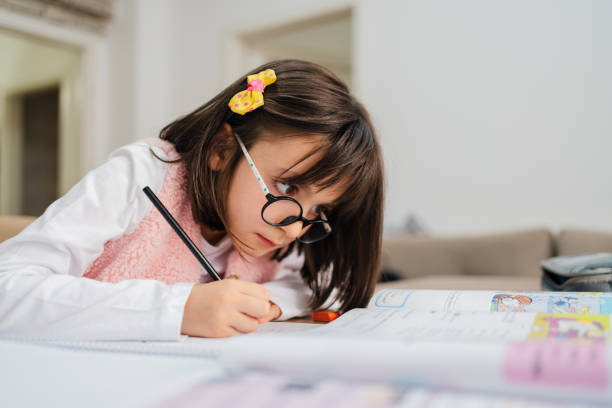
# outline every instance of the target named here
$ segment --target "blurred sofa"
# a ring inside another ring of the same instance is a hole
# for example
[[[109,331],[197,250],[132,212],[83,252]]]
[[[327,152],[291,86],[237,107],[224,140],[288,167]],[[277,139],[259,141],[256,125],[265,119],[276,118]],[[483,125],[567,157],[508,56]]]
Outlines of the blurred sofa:
[[[1,242],[17,234],[32,222],[36,218],[29,216],[12,216],[0,216],[0,242]]]
[[[541,275],[540,262],[553,256],[569,255],[597,252],[612,252],[612,232],[606,232],[578,229],[562,229],[557,235],[545,228],[518,231],[474,236],[439,237],[421,236],[393,236],[383,238],[383,278],[385,274],[400,278],[399,280],[379,283],[379,289],[391,287],[422,289],[450,289],[527,290],[540,290],[540,279]]]
[[[391,287],[421,289],[459,289],[540,290],[540,261],[558,255],[570,255],[593,252],[612,252],[612,232],[607,232],[577,229],[562,229],[557,235],[544,228],[483,235],[446,237],[434,236],[386,236],[383,240],[383,257],[382,261],[383,277],[391,275],[400,279],[378,284],[378,289]],[[26,216],[0,216],[0,242],[16,234],[32,222],[35,218]]]

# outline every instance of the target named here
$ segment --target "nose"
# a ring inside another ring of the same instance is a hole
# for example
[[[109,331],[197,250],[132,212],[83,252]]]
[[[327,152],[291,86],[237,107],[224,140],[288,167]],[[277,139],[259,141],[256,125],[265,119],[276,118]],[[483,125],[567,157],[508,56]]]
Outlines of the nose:
[[[284,226],[279,227],[285,232],[286,236],[292,239],[293,240],[299,237],[302,233],[303,228],[303,224],[302,221],[298,221],[291,224]]]

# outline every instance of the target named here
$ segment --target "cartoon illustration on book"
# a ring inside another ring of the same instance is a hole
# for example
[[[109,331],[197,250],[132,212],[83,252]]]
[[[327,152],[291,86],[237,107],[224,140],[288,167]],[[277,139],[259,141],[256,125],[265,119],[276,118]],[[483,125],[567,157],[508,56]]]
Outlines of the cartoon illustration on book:
[[[581,339],[598,340],[602,341],[606,339],[609,328],[609,316],[597,315],[582,315],[576,314],[572,315],[568,314],[561,315],[553,314],[538,314],[534,320],[531,332],[529,336],[530,339]]]
[[[589,310],[588,306],[584,306],[579,312],[578,310],[579,302],[577,297],[569,296],[565,296],[558,298],[551,298],[551,312],[556,313],[580,313],[582,314],[589,313]]]
[[[521,312],[525,312],[525,306],[532,303],[532,298],[528,296],[524,295],[498,294],[493,296],[491,307],[491,311],[496,311],[501,312],[506,311]]]
[[[590,293],[586,294],[580,293],[562,296],[550,296],[548,302],[547,312],[552,313],[566,313],[589,314],[610,314],[612,311],[612,299],[609,294],[595,293]]]
[[[612,294],[608,292],[609,293],[602,294],[598,297],[599,299],[599,310],[591,310],[591,313],[610,314],[612,314]],[[585,295],[589,295],[588,293]]]
[[[576,293],[578,292],[556,294],[540,292],[515,293],[507,292],[497,292],[491,299],[490,310],[494,312],[512,311],[517,312],[558,313],[585,314],[612,314],[612,293],[603,293],[599,292],[585,293]]]

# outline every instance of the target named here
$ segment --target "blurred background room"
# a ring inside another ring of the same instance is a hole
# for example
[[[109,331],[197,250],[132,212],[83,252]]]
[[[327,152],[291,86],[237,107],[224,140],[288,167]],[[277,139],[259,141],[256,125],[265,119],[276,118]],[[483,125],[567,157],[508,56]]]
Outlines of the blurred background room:
[[[257,2],[193,0],[0,0],[0,215],[40,215],[53,200],[62,195],[89,170],[100,164],[113,149],[141,138],[156,136],[164,125],[199,106],[245,72],[263,62],[279,58],[300,58],[320,63],[338,74],[370,111],[384,151],[387,181],[385,234],[411,233],[443,235],[480,234],[540,227],[556,231],[565,227],[612,231],[612,114],[612,2],[601,0],[556,0],[502,1],[476,0],[313,0],[306,2],[261,0]]]

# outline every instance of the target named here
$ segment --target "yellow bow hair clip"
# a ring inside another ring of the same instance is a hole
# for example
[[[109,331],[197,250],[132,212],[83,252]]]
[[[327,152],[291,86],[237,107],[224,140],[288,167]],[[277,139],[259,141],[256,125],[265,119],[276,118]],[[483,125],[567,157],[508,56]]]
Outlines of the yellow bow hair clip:
[[[228,105],[233,112],[243,115],[263,105],[264,101],[263,96],[264,88],[276,81],[276,76],[274,70],[268,69],[257,74],[248,76],[247,81],[248,85],[247,90],[241,91],[235,94],[231,99]]]

